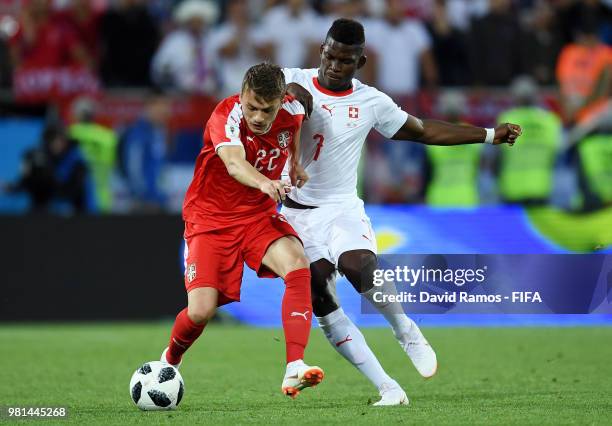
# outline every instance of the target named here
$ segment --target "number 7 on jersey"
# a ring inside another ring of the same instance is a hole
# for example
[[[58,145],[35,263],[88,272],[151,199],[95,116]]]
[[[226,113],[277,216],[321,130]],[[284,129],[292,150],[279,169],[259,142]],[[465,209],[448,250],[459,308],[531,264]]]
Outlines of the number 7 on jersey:
[[[313,135],[313,139],[317,140],[317,146],[313,161],[317,161],[324,144],[324,136],[321,134],[319,134],[318,133]]]

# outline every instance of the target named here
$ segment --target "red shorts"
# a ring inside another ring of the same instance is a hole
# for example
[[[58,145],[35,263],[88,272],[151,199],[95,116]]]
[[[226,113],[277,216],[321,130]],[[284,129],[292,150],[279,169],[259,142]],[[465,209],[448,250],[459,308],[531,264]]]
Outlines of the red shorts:
[[[257,273],[259,277],[276,278],[276,274],[261,263],[269,245],[281,237],[290,235],[299,238],[296,232],[281,214],[274,211],[268,211],[251,218],[247,221],[239,222],[230,226],[225,225],[221,228],[212,230],[210,224],[202,225],[189,222],[185,222],[185,284],[187,292],[199,287],[213,287],[219,291],[219,306],[235,301],[240,301],[240,291],[243,273],[244,262]]]

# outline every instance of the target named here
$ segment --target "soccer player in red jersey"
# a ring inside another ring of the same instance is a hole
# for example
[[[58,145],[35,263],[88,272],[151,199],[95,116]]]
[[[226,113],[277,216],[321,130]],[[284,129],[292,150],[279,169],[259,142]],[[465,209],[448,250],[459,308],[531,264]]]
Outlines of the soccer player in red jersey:
[[[304,110],[300,102],[285,96],[286,86],[281,68],[265,63],[251,67],[244,77],[241,94],[226,98],[218,104],[207,123],[204,133],[204,145],[197,159],[193,180],[187,192],[183,208],[185,224],[185,283],[188,294],[188,306],[179,313],[172,330],[169,345],[162,354],[161,361],[178,367],[185,352],[199,336],[219,306],[239,300],[244,261],[261,277],[282,277],[286,287],[282,303],[282,322],[285,335],[287,369],[280,389],[294,399],[302,389],[319,384],[323,378],[323,372],[319,367],[305,365],[303,359],[310,332],[312,315],[309,263],[297,234],[277,210],[277,204],[284,199],[290,183],[279,180],[286,161],[290,157],[291,181],[301,187],[308,177],[297,161],[297,149]]]

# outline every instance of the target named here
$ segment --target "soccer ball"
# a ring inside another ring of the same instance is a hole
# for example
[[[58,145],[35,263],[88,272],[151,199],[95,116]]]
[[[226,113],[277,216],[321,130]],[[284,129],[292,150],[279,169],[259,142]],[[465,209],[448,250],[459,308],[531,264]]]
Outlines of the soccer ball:
[[[181,401],[184,391],[184,382],[178,370],[169,364],[158,361],[152,361],[144,364],[133,373],[129,387],[130,395],[135,404],[142,410],[170,410],[176,408]]]

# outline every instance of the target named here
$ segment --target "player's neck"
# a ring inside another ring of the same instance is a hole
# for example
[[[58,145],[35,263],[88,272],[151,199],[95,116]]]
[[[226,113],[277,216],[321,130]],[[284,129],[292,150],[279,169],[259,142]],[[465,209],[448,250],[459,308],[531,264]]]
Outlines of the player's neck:
[[[321,87],[331,92],[347,92],[345,91],[350,90],[353,88],[353,84],[350,80],[344,85],[341,87],[329,87],[321,77],[320,70],[316,77],[318,85]]]

